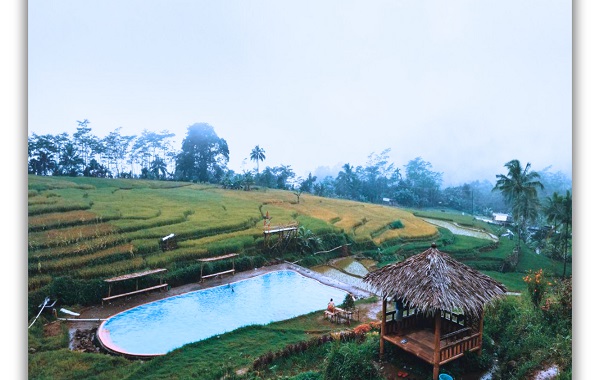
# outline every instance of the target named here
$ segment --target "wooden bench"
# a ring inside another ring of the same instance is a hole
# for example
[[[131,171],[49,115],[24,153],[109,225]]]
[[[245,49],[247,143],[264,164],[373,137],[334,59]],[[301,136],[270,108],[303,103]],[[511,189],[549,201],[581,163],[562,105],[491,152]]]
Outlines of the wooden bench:
[[[227,270],[220,272],[207,275],[203,275],[201,278],[201,281],[208,278],[216,277],[221,275],[230,273],[235,274],[235,269],[229,269],[231,270]]]
[[[119,298],[133,295],[145,292],[164,288],[168,286],[168,283],[158,285],[129,292],[115,295],[102,298],[102,302],[107,301]]]
[[[346,322],[349,325],[351,322],[353,315],[353,311],[351,310],[346,310],[339,308],[336,307],[335,310],[336,316],[337,314],[338,323]]]
[[[448,339],[451,338],[455,338],[459,335],[463,333],[471,330],[471,328],[470,327],[466,327],[456,331],[445,334],[441,336],[440,340]]]
[[[196,259],[201,263],[200,274],[200,282],[204,282],[203,281],[208,278],[217,277],[221,275],[230,273],[235,274],[235,258],[240,255],[236,253],[232,253],[223,255],[220,256],[201,259]],[[221,272],[205,275],[203,273],[203,267],[206,262],[210,262],[232,258],[232,269],[226,270]]]
[[[324,312],[324,316],[327,320],[328,319],[333,322],[337,322],[337,317],[336,313],[332,312],[328,310],[325,310]]]
[[[353,311],[351,310],[346,311],[346,310],[339,308],[336,307],[334,311],[325,310],[324,313],[324,317],[328,319],[333,322],[340,323],[345,323],[350,324],[350,323],[353,318]]]

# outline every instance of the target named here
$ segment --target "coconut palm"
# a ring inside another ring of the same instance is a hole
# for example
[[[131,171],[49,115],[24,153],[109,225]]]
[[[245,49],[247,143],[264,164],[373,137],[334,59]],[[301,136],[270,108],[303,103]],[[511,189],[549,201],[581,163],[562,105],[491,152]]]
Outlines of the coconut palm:
[[[155,159],[151,162],[150,167],[150,171],[153,175],[153,178],[158,179],[166,179],[167,169],[166,161],[158,156],[155,156]]]
[[[250,156],[250,157],[252,161],[256,161],[257,167],[257,175],[259,172],[259,161],[264,161],[265,157],[265,150],[257,145],[252,149]]]
[[[507,175],[501,174],[496,175],[497,181],[492,191],[500,191],[506,202],[510,204],[512,211],[513,217],[517,224],[518,241],[517,245],[520,250],[521,231],[525,229],[527,223],[537,217],[540,204],[537,193],[537,189],[544,189],[543,184],[539,181],[540,175],[536,172],[531,170],[531,164],[527,163],[524,169],[519,161],[515,159],[510,161],[504,165],[508,170]]]
[[[564,197],[556,192],[553,193],[552,197],[547,197],[544,212],[548,221],[552,224],[552,232],[559,232],[561,239],[561,243],[563,263],[563,277],[566,277],[566,265],[568,256],[569,240],[571,235],[570,231],[572,224],[572,199],[571,192],[567,190],[566,194]]]

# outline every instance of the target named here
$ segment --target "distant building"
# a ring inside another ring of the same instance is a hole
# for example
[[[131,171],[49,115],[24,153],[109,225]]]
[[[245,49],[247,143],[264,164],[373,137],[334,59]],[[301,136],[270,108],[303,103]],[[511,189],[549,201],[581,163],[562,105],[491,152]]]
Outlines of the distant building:
[[[492,215],[493,217],[492,222],[495,224],[505,225],[513,223],[512,222],[512,216],[508,214],[500,213],[493,213]]]
[[[395,205],[394,199],[393,201],[391,198],[384,198],[386,197],[382,198],[382,200],[383,204],[390,205]]]

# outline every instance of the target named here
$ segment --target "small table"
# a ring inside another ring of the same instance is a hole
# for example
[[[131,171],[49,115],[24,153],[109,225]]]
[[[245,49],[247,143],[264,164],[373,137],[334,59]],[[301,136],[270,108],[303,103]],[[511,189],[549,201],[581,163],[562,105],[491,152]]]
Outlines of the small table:
[[[338,323],[342,323],[341,319],[345,319],[348,324],[350,324],[351,319],[352,321],[353,311],[351,310],[346,310],[336,307],[335,310],[335,314],[337,315],[338,319]]]

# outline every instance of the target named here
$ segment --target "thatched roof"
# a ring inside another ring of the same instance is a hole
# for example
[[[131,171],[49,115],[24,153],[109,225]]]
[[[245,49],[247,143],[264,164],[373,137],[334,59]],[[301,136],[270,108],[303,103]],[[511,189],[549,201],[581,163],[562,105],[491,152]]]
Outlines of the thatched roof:
[[[455,309],[461,309],[465,314],[478,315],[483,311],[485,303],[505,295],[506,289],[503,284],[480,272],[454,259],[447,254],[438,250],[434,242],[430,248],[401,262],[383,267],[364,276],[363,280],[382,294],[410,305],[420,311],[430,315],[437,310],[451,311]]]

